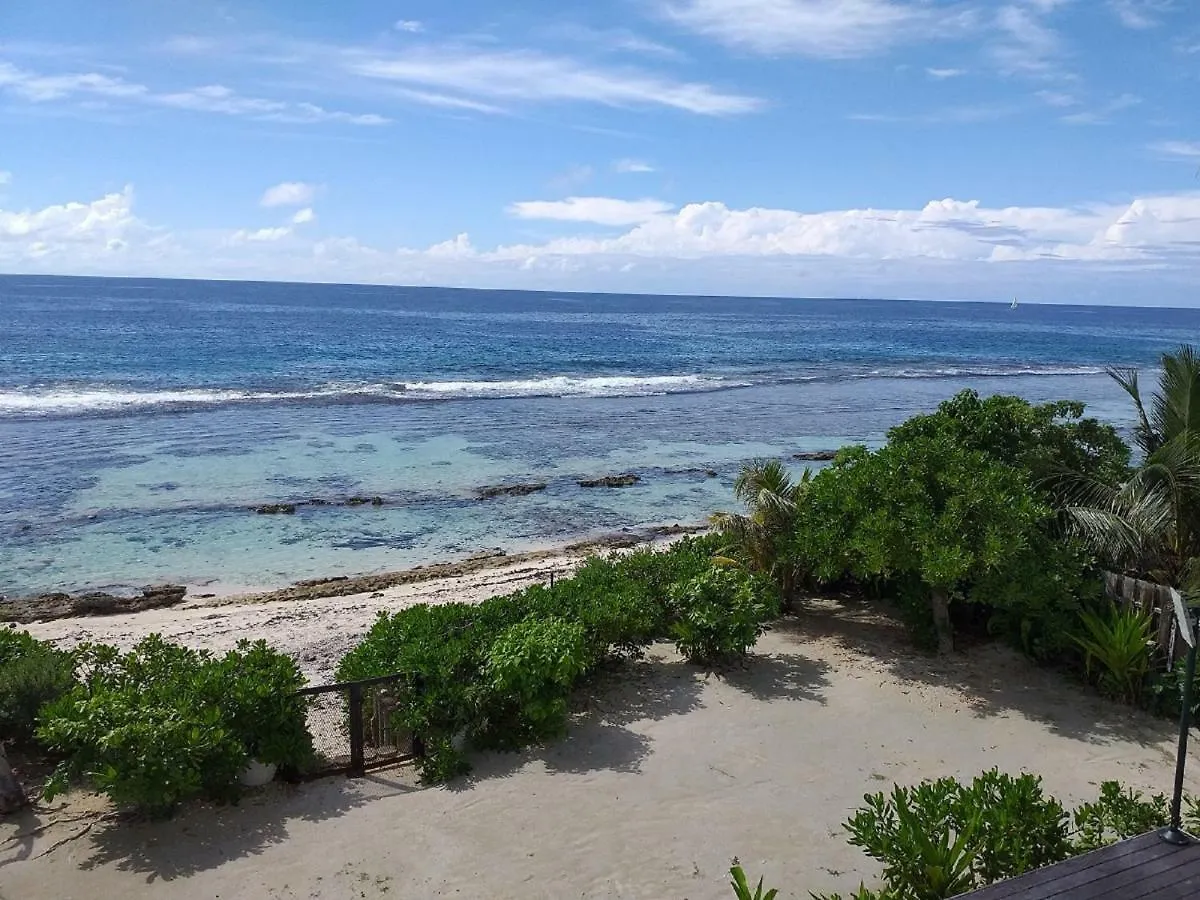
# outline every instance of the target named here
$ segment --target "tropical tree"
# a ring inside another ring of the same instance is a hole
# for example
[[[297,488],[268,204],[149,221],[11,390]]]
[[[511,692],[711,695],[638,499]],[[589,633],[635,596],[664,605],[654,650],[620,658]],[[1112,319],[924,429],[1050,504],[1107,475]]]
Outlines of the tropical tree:
[[[803,524],[796,533],[799,558],[810,561],[817,577],[833,581],[847,574],[864,582],[917,585],[936,634],[939,652],[948,653],[954,649],[951,604],[968,598],[970,586],[998,575],[1011,575],[1026,561],[1050,511],[1030,489],[1028,475],[975,450],[967,450],[944,434],[914,438],[870,452],[863,447],[843,451],[833,465],[814,479],[806,499]]]
[[[1156,392],[1146,401],[1143,397],[1136,369],[1110,369],[1110,374],[1133,401],[1137,418],[1133,434],[1142,459],[1126,479],[1114,482],[1076,472],[1065,479],[1069,500],[1067,511],[1074,529],[1106,563],[1147,576],[1158,582],[1191,591],[1200,590],[1200,357],[1194,347],[1184,346],[1161,357],[1162,370]]]
[[[791,610],[805,571],[792,551],[793,538],[803,497],[811,481],[811,471],[805,470],[799,479],[794,479],[780,460],[754,460],[743,466],[735,482],[734,495],[746,506],[746,514],[718,513],[712,517],[712,523],[727,540],[727,552],[751,570],[769,578],[776,584],[785,607]]]

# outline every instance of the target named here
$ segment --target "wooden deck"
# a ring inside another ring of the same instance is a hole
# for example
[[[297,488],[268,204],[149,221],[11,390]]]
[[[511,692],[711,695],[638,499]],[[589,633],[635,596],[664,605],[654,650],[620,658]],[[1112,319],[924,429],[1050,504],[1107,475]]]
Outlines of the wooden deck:
[[[1200,898],[1200,842],[1178,847],[1162,841],[1156,833],[1149,833],[960,896],[966,900],[1100,900],[1136,900],[1143,897],[1158,900],[1180,900]]]

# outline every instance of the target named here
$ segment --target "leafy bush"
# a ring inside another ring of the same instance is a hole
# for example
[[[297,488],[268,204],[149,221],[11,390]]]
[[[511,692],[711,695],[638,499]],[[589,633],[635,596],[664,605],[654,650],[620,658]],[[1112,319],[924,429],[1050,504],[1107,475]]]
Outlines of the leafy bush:
[[[46,642],[38,641],[26,632],[0,626],[0,734],[19,743],[29,742],[34,736],[39,710],[68,691],[75,685],[73,656]]]
[[[950,778],[924,782],[914,788],[895,787],[889,797],[881,793],[866,796],[866,804],[846,824],[851,843],[882,863],[884,881],[895,900],[938,900],[1069,857],[1072,853],[1065,811],[1056,800],[1043,796],[1040,779],[1028,774],[1014,777],[992,770],[977,777],[968,787]]]
[[[512,749],[562,733],[569,693],[578,681],[609,658],[636,656],[655,641],[669,637],[675,611],[673,586],[708,571],[718,541],[706,538],[686,538],[661,551],[641,550],[625,555],[590,559],[571,577],[558,580],[553,587],[536,586],[477,604],[420,605],[379,617],[363,641],[343,657],[337,670],[338,681],[350,681],[401,672],[421,687],[404,695],[395,714],[400,722],[425,741],[426,755],[419,763],[425,781],[443,781],[467,770],[464,746]]]
[[[705,573],[677,586],[671,594],[675,617],[671,629],[678,651],[691,662],[707,665],[726,662],[745,656],[765,629],[765,622],[778,612],[778,604],[773,607],[764,599],[761,583],[733,570],[714,566]]]
[[[565,733],[569,692],[575,680],[585,669],[583,626],[558,618],[527,620],[504,629],[488,651],[484,671],[490,689],[489,702],[496,708],[510,707],[513,711],[512,720],[505,731],[515,741],[533,741],[560,736]]]
[[[1081,614],[1080,620],[1087,634],[1077,635],[1073,638],[1085,652],[1086,667],[1090,677],[1099,666],[1098,681],[1100,689],[1111,696],[1128,703],[1135,703],[1138,699],[1150,668],[1154,643],[1152,636],[1153,626],[1151,616],[1131,606],[1124,608],[1112,605],[1105,616],[1087,612]]]
[[[1132,789],[1124,789],[1118,782],[1108,781],[1101,784],[1101,794],[1097,801],[1081,805],[1074,813],[1074,822],[1077,833],[1076,844],[1081,852],[1096,849],[1121,840],[1149,832],[1169,824],[1169,812],[1166,797],[1158,793],[1145,800],[1141,793]]]
[[[304,700],[292,694],[304,682],[292,659],[268,648],[264,642],[240,642],[237,649],[220,658],[166,642],[154,634],[124,654],[106,645],[83,645],[77,650],[83,682],[43,710],[38,738],[66,755],[46,793],[51,797],[65,789],[71,779],[84,778],[119,804],[129,804],[151,814],[167,814],[182,802],[199,797],[225,801],[237,798],[240,774],[252,757],[288,768],[302,768],[312,755]]]

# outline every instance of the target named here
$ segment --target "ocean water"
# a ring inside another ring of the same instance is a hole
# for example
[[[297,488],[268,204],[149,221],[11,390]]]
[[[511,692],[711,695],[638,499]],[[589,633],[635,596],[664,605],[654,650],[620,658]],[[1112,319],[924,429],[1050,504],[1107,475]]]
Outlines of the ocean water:
[[[888,301],[626,296],[352,286],[0,276],[0,595],[91,588],[122,588],[166,580],[202,585],[272,586],[304,578],[395,569],[497,548],[513,551],[640,526],[698,521],[731,503],[732,478],[745,459],[880,441],[888,427],[966,387],[1044,399],[1080,398],[1093,414],[1127,427],[1129,406],[1103,370],[1107,364],[1153,367],[1158,354],[1200,334],[1200,311]],[[541,493],[479,501],[475,492],[488,485],[546,481]],[[625,472],[641,475],[638,485],[619,489],[581,488],[578,479]],[[295,515],[258,515],[254,506],[310,499],[329,502],[299,507]],[[383,506],[341,506],[354,495],[383,497]]]

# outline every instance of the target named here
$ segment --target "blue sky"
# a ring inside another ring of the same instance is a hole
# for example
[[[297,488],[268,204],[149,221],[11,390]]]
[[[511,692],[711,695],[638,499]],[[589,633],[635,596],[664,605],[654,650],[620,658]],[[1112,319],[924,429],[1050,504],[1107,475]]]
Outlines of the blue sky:
[[[593,3],[297,2],[162,3],[157,0],[47,1],[0,7],[0,271],[373,282],[586,290],[1044,300],[1194,305],[1200,264],[1200,6],[1189,0],[602,0]]]

